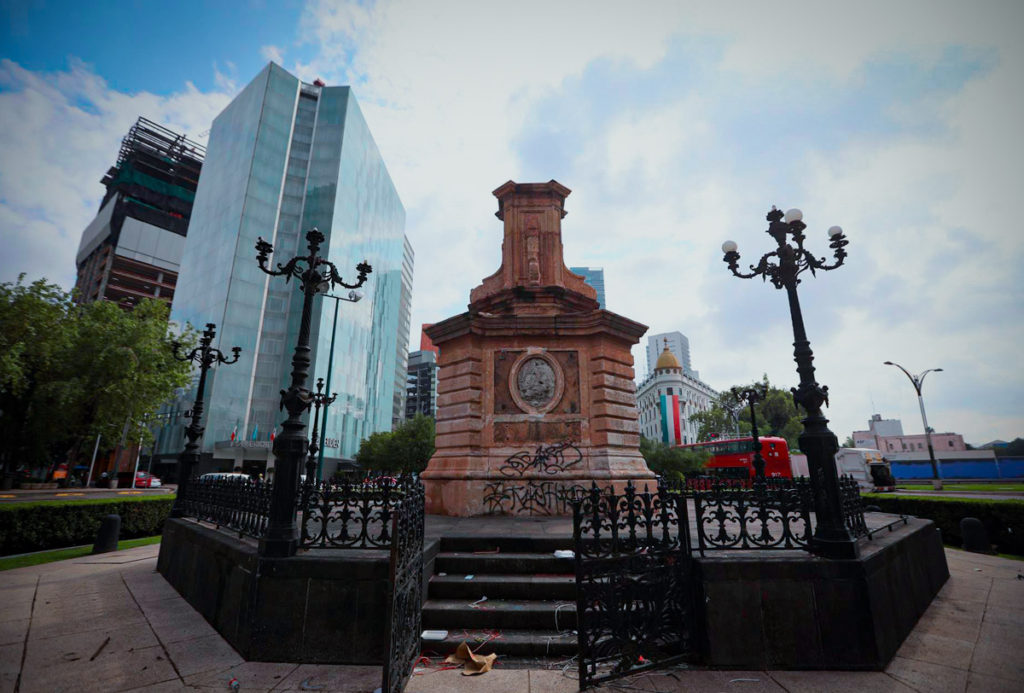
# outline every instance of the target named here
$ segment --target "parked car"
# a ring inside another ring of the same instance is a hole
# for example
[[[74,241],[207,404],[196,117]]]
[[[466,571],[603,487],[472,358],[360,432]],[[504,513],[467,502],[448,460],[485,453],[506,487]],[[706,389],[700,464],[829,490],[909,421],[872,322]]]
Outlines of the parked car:
[[[162,486],[161,480],[145,471],[140,470],[136,473],[135,482],[135,488],[154,488]],[[132,477],[131,472],[119,472],[117,475],[117,487],[122,488],[132,488]]]
[[[253,479],[249,474],[238,472],[214,472],[212,473],[207,473],[200,476],[199,479],[204,481],[215,480],[242,479],[249,481]]]

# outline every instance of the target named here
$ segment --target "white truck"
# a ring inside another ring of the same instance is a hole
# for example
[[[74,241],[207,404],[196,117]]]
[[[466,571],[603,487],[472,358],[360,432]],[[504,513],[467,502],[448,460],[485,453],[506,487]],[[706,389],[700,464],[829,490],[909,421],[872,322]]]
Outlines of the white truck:
[[[862,492],[885,491],[894,491],[895,481],[892,475],[889,463],[879,450],[870,448],[840,448],[835,457],[838,472],[842,475],[848,475],[854,478],[858,483]]]

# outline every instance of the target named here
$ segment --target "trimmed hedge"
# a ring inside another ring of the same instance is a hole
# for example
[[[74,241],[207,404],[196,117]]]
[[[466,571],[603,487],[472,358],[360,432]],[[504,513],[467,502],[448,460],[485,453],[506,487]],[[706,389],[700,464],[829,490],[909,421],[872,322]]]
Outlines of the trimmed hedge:
[[[966,517],[977,517],[987,529],[990,540],[1001,553],[1024,555],[1024,501],[942,497],[932,496],[899,496],[888,494],[864,494],[865,505],[877,505],[884,512],[906,514],[934,521],[941,532],[945,543],[959,548],[963,544],[960,529],[960,520]]]
[[[164,521],[169,515],[175,496],[167,496],[124,499],[10,503],[0,505],[0,556],[93,543],[103,517],[109,514],[121,515],[121,539],[161,535]]]

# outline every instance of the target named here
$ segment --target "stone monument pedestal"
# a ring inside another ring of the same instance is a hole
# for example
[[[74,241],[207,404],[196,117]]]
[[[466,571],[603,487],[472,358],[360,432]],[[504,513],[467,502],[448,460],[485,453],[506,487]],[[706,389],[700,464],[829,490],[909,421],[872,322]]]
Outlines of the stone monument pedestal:
[[[620,492],[630,480],[642,491],[645,484],[654,490],[654,476],[640,454],[631,349],[648,328],[599,307],[595,290],[564,266],[560,225],[568,189],[553,181],[541,184],[517,184],[510,181],[493,192],[499,201],[498,217],[504,221],[503,266],[471,292],[469,311],[429,327],[427,333],[440,350],[435,453],[422,477],[426,488],[426,513],[462,516],[489,514],[570,515],[570,496],[594,483]]]

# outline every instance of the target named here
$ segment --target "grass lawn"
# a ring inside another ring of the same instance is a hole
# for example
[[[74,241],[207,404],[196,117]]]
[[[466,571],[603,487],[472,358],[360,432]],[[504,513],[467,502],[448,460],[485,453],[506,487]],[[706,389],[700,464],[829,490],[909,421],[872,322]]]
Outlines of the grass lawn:
[[[943,481],[943,490],[948,491],[972,491],[1005,492],[1024,492],[1024,483],[1014,482],[972,483],[960,483],[948,481]],[[897,489],[910,490],[918,490],[929,491],[933,490],[931,482],[922,484],[910,483],[897,483]]]
[[[91,554],[92,546],[89,545],[34,553],[15,557],[0,558],[0,571],[36,565],[85,556]],[[119,541],[118,550],[132,548],[159,543],[161,539],[160,535],[149,537]]]

